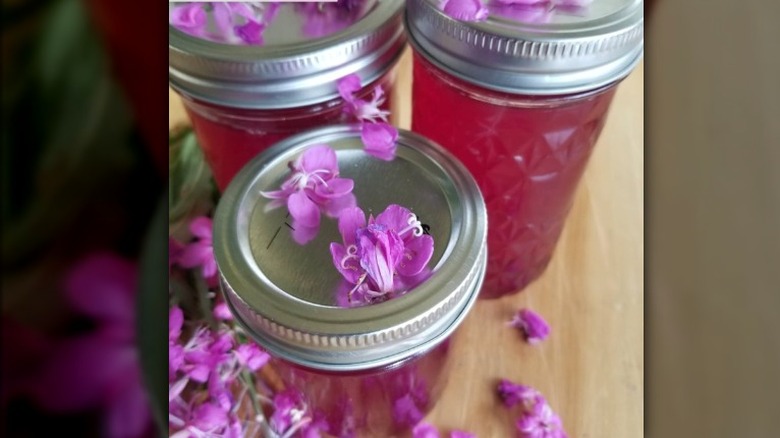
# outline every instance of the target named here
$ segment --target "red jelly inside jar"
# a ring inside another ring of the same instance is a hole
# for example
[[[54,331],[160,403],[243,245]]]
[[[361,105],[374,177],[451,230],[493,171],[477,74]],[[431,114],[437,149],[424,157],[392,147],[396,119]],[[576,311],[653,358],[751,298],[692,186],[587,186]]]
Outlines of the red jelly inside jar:
[[[413,95],[415,104],[411,129],[446,147],[464,163],[477,180],[486,202],[489,221],[488,244],[488,269],[481,297],[496,297],[519,290],[541,275],[549,263],[589,157],[603,127],[615,90],[614,85],[584,94],[555,97],[521,97],[475,87],[436,68],[416,54],[414,58]]]
[[[290,136],[319,126],[357,122],[356,116],[346,113],[337,87],[338,81],[350,75],[357,75],[362,88],[353,95],[370,102],[375,87],[382,87],[385,101],[379,107],[393,114],[391,97],[394,93],[394,67],[405,48],[406,38],[402,25],[403,3],[394,1],[363,0],[354,1],[295,3],[171,3],[169,20],[169,77],[171,87],[180,94],[219,189],[224,191],[232,179],[249,160],[275,143]]]
[[[229,183],[245,164],[258,154],[279,141],[301,132],[320,126],[351,122],[352,118],[344,112],[344,101],[340,98],[321,104],[292,108],[286,108],[269,110],[233,108],[211,104],[185,97],[183,101],[205,157],[220,191],[224,191]],[[393,114],[392,97],[395,76],[393,70],[374,83],[363,87],[355,96],[369,101],[374,88],[378,86],[387,91],[384,102],[380,108],[391,112],[391,123]]]
[[[406,22],[414,52],[412,129],[440,144],[460,159],[474,176],[485,198],[488,214],[488,267],[481,298],[494,298],[518,292],[543,274],[552,257],[589,158],[602,130],[617,86],[642,58],[643,2],[634,0],[598,2],[579,7],[551,7],[546,4],[486,3],[487,17],[483,20],[472,21],[451,18],[435,0],[408,0]]]

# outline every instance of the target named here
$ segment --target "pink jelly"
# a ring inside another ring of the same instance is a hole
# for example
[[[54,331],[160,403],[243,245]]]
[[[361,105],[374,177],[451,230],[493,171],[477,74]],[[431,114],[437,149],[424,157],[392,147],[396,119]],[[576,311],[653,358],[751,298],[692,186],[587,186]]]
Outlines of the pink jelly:
[[[233,108],[215,105],[185,97],[183,101],[206,159],[220,191],[224,190],[236,174],[249,160],[275,143],[294,134],[320,126],[350,122],[354,121],[344,112],[344,101],[339,98],[320,104],[301,107],[269,110]],[[379,86],[388,91],[385,102],[380,108],[393,112],[392,97],[389,92],[394,86],[394,72],[392,71],[374,83],[369,84],[356,94],[359,98],[368,100],[375,86]]]
[[[350,124],[317,128],[284,140],[256,156],[239,173],[222,196],[214,218],[214,252],[221,278],[221,289],[236,321],[273,357],[271,365],[299,413],[298,417],[326,425],[329,436],[348,437],[374,437],[405,436],[434,407],[447,381],[452,337],[478,298],[487,262],[487,217],[484,201],[475,180],[458,160],[433,142],[409,131],[399,130],[396,155],[388,162],[366,154],[360,141],[360,131]],[[356,202],[364,212],[378,215],[393,203],[408,209],[410,225],[419,220],[419,236],[426,232],[433,242],[433,253],[416,281],[406,280],[393,268],[388,272],[397,288],[375,300],[345,301],[341,293],[354,288],[336,268],[329,245],[343,241],[335,220],[323,218],[314,238],[301,246],[294,238],[286,208],[269,208],[270,201],[259,194],[277,188],[289,175],[288,163],[298,159],[309,147],[328,144],[335,152],[341,178],[353,179]]]
[[[641,12],[634,1],[613,2],[624,7],[612,13],[623,17],[623,22],[605,27],[604,32],[617,32],[623,39],[603,42],[590,48],[589,44],[599,43],[598,32],[589,27],[598,20],[604,23],[603,9],[580,8],[575,15],[547,15],[544,23],[528,6],[516,5],[490,9],[490,17],[482,24],[459,22],[439,11],[432,0],[410,0],[407,20],[414,48],[412,129],[445,147],[463,162],[475,177],[485,197],[489,217],[488,268],[481,298],[493,298],[520,291],[542,274],[550,261],[590,155],[603,127],[618,83],[635,65],[641,52]],[[614,50],[598,52],[612,43]],[[530,16],[537,22],[522,22]]]
[[[337,91],[337,80],[354,73],[360,78],[362,87],[357,96],[366,99],[377,85],[383,88],[387,99],[381,107],[392,112],[391,97],[394,93],[394,67],[405,47],[406,39],[402,24],[403,2],[366,0],[311,5],[307,3],[253,4],[249,6],[265,24],[259,42],[245,43],[233,33],[220,34],[211,23],[203,29],[212,29],[208,36],[173,21],[169,29],[169,84],[181,95],[202,149],[220,190],[224,191],[235,175],[250,159],[282,139],[317,126],[353,122],[343,111],[343,102]],[[239,26],[246,20],[239,13],[232,24]],[[209,17],[214,6],[205,5],[204,10]]]

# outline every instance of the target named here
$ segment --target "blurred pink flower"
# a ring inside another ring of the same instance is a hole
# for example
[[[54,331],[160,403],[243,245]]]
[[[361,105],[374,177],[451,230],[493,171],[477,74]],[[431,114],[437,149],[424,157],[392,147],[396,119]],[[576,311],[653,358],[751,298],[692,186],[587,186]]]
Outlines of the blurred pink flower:
[[[520,329],[527,342],[531,344],[538,344],[549,336],[550,332],[550,327],[546,321],[538,314],[528,309],[523,308],[519,310],[509,323],[512,326]]]
[[[204,216],[200,216],[193,219],[190,224],[190,230],[195,237],[194,241],[188,244],[180,251],[178,259],[178,264],[183,267],[189,269],[197,267],[201,267],[204,278],[211,281],[216,280],[217,266],[214,256],[212,236],[212,222],[211,218]]]
[[[84,259],[74,266],[65,283],[65,297],[76,311],[95,320],[97,327],[88,334],[62,340],[55,345],[48,360],[30,389],[31,395],[43,409],[58,412],[74,412],[101,407],[104,413],[104,435],[113,438],[128,438],[141,436],[150,429],[151,412],[142,379],[137,348],[135,344],[135,295],[137,280],[136,264],[111,253],[96,253]]]

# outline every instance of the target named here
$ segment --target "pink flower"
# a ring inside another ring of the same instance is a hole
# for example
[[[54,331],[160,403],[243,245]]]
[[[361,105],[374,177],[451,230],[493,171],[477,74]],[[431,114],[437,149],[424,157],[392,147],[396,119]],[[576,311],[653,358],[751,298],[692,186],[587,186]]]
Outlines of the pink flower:
[[[171,9],[169,19],[171,25],[182,31],[193,35],[200,36],[204,34],[207,23],[207,15],[201,3],[189,3],[175,6]]]
[[[492,0],[490,4],[490,10],[491,14],[500,15],[518,21],[532,23],[547,23],[559,12],[564,12],[572,14],[577,14],[582,12],[586,6],[590,4],[593,0]]]
[[[201,267],[204,278],[212,281],[216,279],[217,269],[217,265],[214,256],[212,236],[212,221],[209,217],[201,216],[192,220],[189,227],[192,234],[196,237],[195,241],[186,245],[180,254],[178,262],[180,266],[190,269],[197,267]]]
[[[184,409],[187,416],[187,420],[182,420],[176,415],[171,416],[176,419],[177,424],[181,429],[169,436],[173,438],[214,437],[235,438],[242,438],[243,432],[240,421],[238,420],[237,416],[224,407],[214,403],[204,403],[191,409]],[[175,412],[180,415],[181,413]]]
[[[521,330],[527,342],[531,344],[537,344],[549,336],[550,328],[546,321],[538,314],[528,309],[520,309],[509,323],[511,325]]]
[[[265,24],[260,23],[251,19],[250,19],[243,25],[235,27],[235,34],[245,43],[251,45],[263,45],[263,38],[262,33],[265,28]]]
[[[412,430],[413,438],[439,438],[439,434],[436,428],[432,425],[427,423],[421,422],[416,425]]]
[[[376,217],[370,216],[367,225],[365,214],[359,207],[344,210],[339,218],[339,230],[344,244],[331,243],[330,250],[334,264],[345,280],[353,285],[349,298],[356,292],[367,301],[386,299],[404,287],[408,278],[413,278],[423,272],[433,253],[433,238],[423,233],[422,225],[415,215],[406,208],[392,204]]]
[[[563,428],[560,418],[554,413],[549,405],[541,399],[533,409],[525,411],[521,417],[516,423],[517,430],[522,438],[567,438],[567,435]]]
[[[318,38],[326,36],[342,30],[348,27],[361,17],[361,6],[366,3],[361,0],[339,0],[335,2],[300,2],[295,5],[296,10],[303,18],[303,24],[302,29],[303,35],[313,38]]]
[[[542,395],[536,390],[528,386],[516,384],[506,379],[502,379],[497,388],[498,394],[505,406],[511,407],[519,403],[523,406],[524,409],[530,409],[540,400],[544,401]]]
[[[242,344],[235,350],[235,354],[240,365],[245,367],[251,371],[255,372],[264,366],[270,358],[270,356],[258,346],[253,343],[248,343],[246,344]]]
[[[351,179],[339,178],[339,172],[337,159],[335,151],[325,144],[309,147],[298,159],[290,163],[291,175],[282,185],[280,190],[265,192],[260,192],[264,196],[273,200],[267,208],[274,208],[286,204],[289,212],[293,219],[293,228],[313,229],[315,234],[320,225],[321,211],[331,217],[337,217],[341,211],[355,205],[355,199],[351,192],[355,184]],[[313,235],[308,235],[297,242],[304,243],[314,237]]]
[[[298,426],[305,416],[306,408],[302,395],[297,389],[289,388],[276,394],[273,399],[273,403],[274,411],[270,419],[270,424],[273,430],[279,434],[285,434],[290,428]]]
[[[228,305],[224,302],[220,302],[214,307],[213,312],[214,317],[218,320],[229,321],[233,319],[233,316],[229,309]]]
[[[97,328],[88,334],[66,339],[54,346],[49,360],[31,388],[32,395],[42,408],[57,412],[73,412],[102,407],[104,414],[104,435],[111,437],[137,437],[146,432],[150,424],[151,415],[143,383],[135,340],[135,298],[137,270],[135,264],[111,253],[96,253],[76,264],[65,281],[65,297],[74,309],[96,321]]]
[[[365,147],[365,151],[369,154],[383,160],[388,161],[392,160],[395,155],[398,132],[396,128],[386,122],[390,112],[379,108],[385,103],[384,90],[378,85],[374,88],[371,100],[367,101],[357,98],[353,95],[361,89],[360,79],[357,75],[351,74],[339,80],[337,87],[340,95],[346,102],[345,111],[355,117],[361,124],[361,139]]]
[[[442,0],[439,6],[442,11],[449,16],[457,20],[466,21],[483,21],[487,19],[488,15],[488,10],[483,4],[481,0]]]

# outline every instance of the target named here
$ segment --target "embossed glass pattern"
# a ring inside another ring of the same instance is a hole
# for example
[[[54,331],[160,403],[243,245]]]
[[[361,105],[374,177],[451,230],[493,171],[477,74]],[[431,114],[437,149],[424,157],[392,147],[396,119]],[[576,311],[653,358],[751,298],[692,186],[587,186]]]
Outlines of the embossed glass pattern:
[[[488,269],[480,297],[492,298],[519,291],[542,274],[551,258],[573,200],[575,190],[604,123],[616,87],[612,85],[589,93],[565,96],[523,96],[492,91],[466,83],[440,70],[416,54],[414,58],[413,98],[415,103],[412,120],[413,130],[445,146],[464,163],[477,180],[486,202],[488,213]]]

